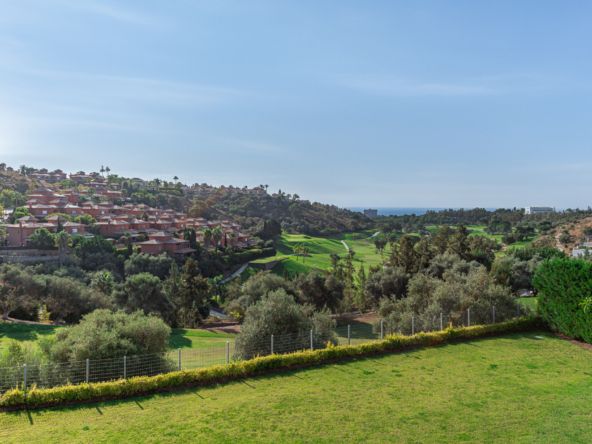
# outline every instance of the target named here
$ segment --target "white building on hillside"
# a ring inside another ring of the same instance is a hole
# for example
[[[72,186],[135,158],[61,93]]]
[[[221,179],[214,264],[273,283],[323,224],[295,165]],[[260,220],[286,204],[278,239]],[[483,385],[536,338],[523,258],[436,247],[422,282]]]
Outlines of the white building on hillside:
[[[551,207],[526,207],[525,210],[525,214],[527,215],[542,214],[551,213],[555,212],[555,209]]]

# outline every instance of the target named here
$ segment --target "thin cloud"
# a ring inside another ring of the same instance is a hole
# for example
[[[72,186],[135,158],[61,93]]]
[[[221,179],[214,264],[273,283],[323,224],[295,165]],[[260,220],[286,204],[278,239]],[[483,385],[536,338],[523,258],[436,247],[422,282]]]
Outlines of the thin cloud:
[[[392,76],[342,76],[337,79],[337,83],[342,87],[374,95],[388,97],[442,97],[487,96],[512,93],[529,92],[542,92],[553,87],[553,79],[544,79],[536,75],[519,73],[517,74],[503,74],[484,76],[453,81],[418,81]]]
[[[499,91],[493,87],[473,82],[461,83],[431,82],[413,82],[397,78],[369,77],[352,77],[344,78],[339,82],[341,86],[359,91],[381,96],[401,97],[408,96],[461,96],[490,95],[495,94]]]
[[[90,0],[62,0],[61,4],[70,8],[76,10],[86,13],[95,15],[121,22],[138,25],[153,25],[160,24],[160,20],[146,14],[128,8],[124,8],[109,2]]]
[[[219,139],[220,143],[232,150],[244,153],[267,154],[271,154],[284,153],[286,150],[281,146],[271,143],[255,140],[228,138],[222,138],[224,139]]]

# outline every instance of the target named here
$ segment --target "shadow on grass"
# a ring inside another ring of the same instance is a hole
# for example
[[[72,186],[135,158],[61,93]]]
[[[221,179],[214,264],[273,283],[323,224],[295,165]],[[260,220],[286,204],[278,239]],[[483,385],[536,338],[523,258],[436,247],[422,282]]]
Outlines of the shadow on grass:
[[[363,339],[372,340],[378,339],[379,335],[373,331],[373,324],[356,321],[350,321],[351,333],[351,340],[361,340]],[[347,325],[341,325],[336,327],[335,331],[339,337],[346,338],[348,333],[348,329]]]
[[[54,334],[58,327],[49,325],[40,325],[18,324],[0,322],[0,339],[5,338],[24,341],[30,341],[38,339],[41,336]]]
[[[190,348],[192,345],[192,341],[184,335],[188,334],[188,330],[182,329],[174,329],[169,339],[169,347],[174,349],[181,348]]]

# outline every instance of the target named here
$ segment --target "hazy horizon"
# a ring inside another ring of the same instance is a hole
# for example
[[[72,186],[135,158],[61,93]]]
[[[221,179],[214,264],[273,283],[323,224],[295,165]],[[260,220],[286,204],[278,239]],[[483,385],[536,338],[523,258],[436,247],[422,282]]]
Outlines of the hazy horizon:
[[[521,207],[535,205],[584,208],[590,204],[591,168],[591,64],[588,47],[592,32],[588,22],[592,4],[521,2],[374,2],[370,5],[352,1],[300,2],[252,1],[146,2],[94,0],[24,0],[4,3],[0,25],[0,158],[7,164],[89,171],[108,164],[115,174],[148,178],[178,176],[183,182],[254,186],[261,184],[299,194],[302,198],[349,207]]]

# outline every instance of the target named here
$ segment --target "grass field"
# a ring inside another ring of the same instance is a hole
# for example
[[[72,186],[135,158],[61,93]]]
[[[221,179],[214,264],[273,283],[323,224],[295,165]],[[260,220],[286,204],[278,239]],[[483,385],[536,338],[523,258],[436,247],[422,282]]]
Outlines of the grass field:
[[[546,333],[540,332],[477,340],[468,342],[257,378],[210,388],[190,389],[183,392],[50,410],[9,413],[0,413],[0,441],[4,443],[129,442],[404,442],[446,443],[469,442],[528,443],[532,442],[585,443],[592,441],[592,424],[589,407],[592,402],[591,352]]]
[[[277,245],[277,255],[253,261],[254,264],[264,264],[275,261],[281,261],[274,269],[275,273],[282,274],[287,273],[292,275],[308,271],[312,269],[327,270],[331,265],[331,254],[336,254],[343,257],[348,253],[345,244],[355,252],[354,261],[356,268],[363,264],[367,267],[371,265],[379,265],[382,261],[382,257],[377,251],[370,236],[374,233],[368,232],[352,233],[326,238],[297,234],[283,233]],[[307,257],[298,257],[294,255],[294,246],[303,245],[308,249],[309,253]],[[384,257],[388,257],[388,246],[383,253]]]
[[[536,297],[523,297],[518,299],[518,301],[522,306],[527,307],[533,311],[534,312],[536,312],[538,305],[538,298]]]
[[[212,345],[224,344],[227,340],[233,340],[234,335],[209,331],[200,329],[173,329],[169,342],[170,348],[174,349],[179,348],[203,348]],[[47,325],[36,325],[16,324],[0,322],[0,351],[5,348],[10,340],[15,340],[25,342],[33,343],[44,337],[51,337],[59,327]]]

